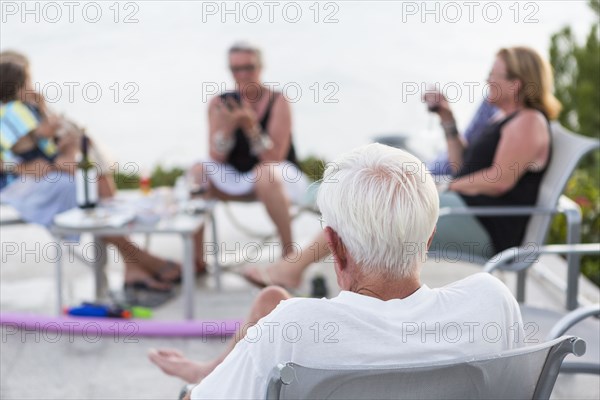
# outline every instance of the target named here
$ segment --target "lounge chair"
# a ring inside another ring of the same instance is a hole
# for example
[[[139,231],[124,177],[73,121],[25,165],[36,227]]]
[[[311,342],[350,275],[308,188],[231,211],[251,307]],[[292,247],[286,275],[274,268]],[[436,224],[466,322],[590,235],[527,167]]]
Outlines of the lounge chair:
[[[297,399],[490,399],[548,399],[552,392],[563,358],[569,354],[581,355],[585,353],[585,343],[581,338],[564,336],[557,339],[537,345],[485,356],[475,357],[442,363],[429,363],[407,366],[366,367],[362,366],[339,366],[328,368],[312,368],[292,363],[288,363],[277,366],[273,371],[267,388],[266,399],[272,400]]]

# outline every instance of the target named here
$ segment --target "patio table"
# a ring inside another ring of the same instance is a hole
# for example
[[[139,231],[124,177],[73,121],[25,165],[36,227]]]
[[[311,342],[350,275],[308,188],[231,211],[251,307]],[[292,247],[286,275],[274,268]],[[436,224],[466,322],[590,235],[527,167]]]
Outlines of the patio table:
[[[125,236],[133,234],[173,234],[180,235],[183,241],[184,249],[182,268],[182,291],[184,298],[184,318],[190,320],[194,318],[194,305],[195,271],[194,259],[195,253],[193,236],[209,221],[214,235],[215,227],[213,211],[215,202],[208,201],[203,209],[202,213],[192,214],[180,212],[162,217],[153,223],[141,221],[137,218],[120,226],[84,227],[67,226],[54,224],[50,229],[51,233],[60,240],[61,249],[65,247],[66,239],[70,236],[88,233],[92,234],[95,242],[94,247],[96,251],[100,248],[100,253],[93,257],[91,263],[95,272],[95,292],[97,300],[105,297],[107,292],[107,283],[105,271],[106,263],[106,245],[100,238],[110,236]],[[64,251],[60,251],[56,261],[57,312],[61,314],[63,307],[63,273],[62,268]],[[217,289],[221,290],[221,272],[220,263],[217,255],[213,272]]]

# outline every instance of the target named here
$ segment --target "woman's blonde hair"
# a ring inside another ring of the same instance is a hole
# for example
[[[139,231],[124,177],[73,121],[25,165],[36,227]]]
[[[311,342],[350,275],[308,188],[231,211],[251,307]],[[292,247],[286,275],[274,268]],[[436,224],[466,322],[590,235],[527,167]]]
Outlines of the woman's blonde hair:
[[[553,94],[553,73],[550,64],[544,59],[535,50],[525,47],[513,47],[511,48],[503,48],[496,55],[502,59],[506,65],[507,71],[507,79],[518,80],[522,81],[522,87],[519,92],[519,99],[523,102],[526,107],[536,109],[544,113],[549,120],[557,119],[562,107],[560,103]]]
[[[7,50],[0,52],[0,63],[11,62],[20,65],[26,69],[29,69],[30,65],[29,59],[23,54],[19,52],[12,50]]]

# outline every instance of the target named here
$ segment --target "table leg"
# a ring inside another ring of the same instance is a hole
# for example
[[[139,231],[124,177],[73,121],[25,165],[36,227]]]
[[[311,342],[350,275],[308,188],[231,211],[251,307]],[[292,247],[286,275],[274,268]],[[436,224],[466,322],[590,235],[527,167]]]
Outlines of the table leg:
[[[184,261],[182,266],[183,282],[184,310],[184,318],[191,321],[194,317],[194,299],[195,283],[194,246],[193,233],[183,235],[184,247]]]
[[[222,287],[221,282],[221,274],[222,270],[220,261],[220,257],[219,250],[220,246],[217,235],[217,228],[213,210],[209,215],[212,233],[212,236],[216,246],[215,251],[214,274],[215,282],[217,290],[221,291]]]
[[[95,293],[97,302],[101,302],[107,298],[108,280],[106,273],[107,253],[108,250],[106,244],[101,237],[94,235],[93,238],[95,253],[92,263],[95,276]]]
[[[63,311],[63,302],[62,297],[63,289],[62,285],[63,281],[62,276],[62,254],[64,250],[63,242],[64,238],[61,236],[55,236],[59,242],[59,253],[56,260],[55,264],[56,274],[56,311],[57,315],[61,315]]]

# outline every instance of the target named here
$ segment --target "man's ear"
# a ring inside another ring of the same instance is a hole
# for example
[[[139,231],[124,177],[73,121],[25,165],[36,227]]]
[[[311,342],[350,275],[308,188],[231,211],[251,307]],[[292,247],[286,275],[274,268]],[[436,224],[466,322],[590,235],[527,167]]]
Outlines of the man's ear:
[[[435,226],[433,231],[431,235],[428,240],[427,245],[427,249],[428,251],[431,245],[436,232],[437,226]]]
[[[332,253],[336,267],[340,269],[345,269],[347,263],[347,259],[346,250],[341,239],[335,231],[331,227],[327,226],[324,230],[325,237],[329,247]]]

